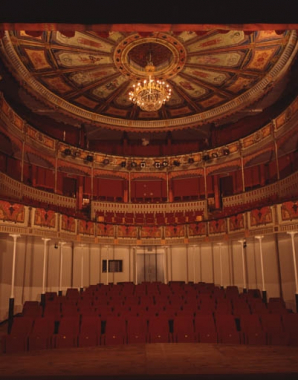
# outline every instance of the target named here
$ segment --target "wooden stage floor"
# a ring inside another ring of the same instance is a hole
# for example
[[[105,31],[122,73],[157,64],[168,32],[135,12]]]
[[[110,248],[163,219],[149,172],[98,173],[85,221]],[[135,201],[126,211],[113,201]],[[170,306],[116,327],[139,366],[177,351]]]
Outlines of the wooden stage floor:
[[[167,344],[145,344],[101,347],[45,350],[15,354],[0,354],[0,379],[28,379],[32,380],[61,379],[65,380],[90,379],[107,379],[132,380],[141,379],[145,380],[154,379],[166,380],[171,379],[198,379],[203,380],[216,379],[220,380],[227,379],[259,379],[263,380],[272,379],[298,379],[298,347],[232,345],[191,343]]]

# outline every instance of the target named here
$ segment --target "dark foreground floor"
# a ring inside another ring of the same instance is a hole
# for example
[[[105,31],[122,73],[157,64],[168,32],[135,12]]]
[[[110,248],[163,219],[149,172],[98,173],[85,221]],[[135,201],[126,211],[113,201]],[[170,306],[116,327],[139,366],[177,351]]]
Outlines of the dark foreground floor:
[[[196,379],[203,380],[228,380],[241,379],[245,380],[256,379],[267,380],[298,379],[298,347],[264,346],[256,346],[185,343],[173,344],[163,344],[147,344],[67,349],[57,349],[28,352],[20,354],[0,354],[0,379],[24,379],[48,380],[52,379],[75,380],[81,379],[118,380],[135,380],[139,379],[146,380],[176,380],[181,379],[192,380]]]

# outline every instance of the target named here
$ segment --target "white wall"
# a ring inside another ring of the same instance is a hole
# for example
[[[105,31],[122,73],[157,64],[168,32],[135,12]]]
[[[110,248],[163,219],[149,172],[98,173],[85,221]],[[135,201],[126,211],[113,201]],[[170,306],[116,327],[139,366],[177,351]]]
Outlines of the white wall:
[[[64,293],[68,287],[81,288],[81,257],[84,256],[83,286],[86,287],[91,284],[106,283],[108,274],[102,272],[102,260],[109,258],[123,260],[123,273],[109,273],[109,282],[135,281],[135,250],[131,247],[118,245],[108,247],[94,244],[82,247],[77,243],[66,243],[62,249],[63,256],[62,273],[62,289]],[[158,252],[166,252],[166,261],[167,281],[194,281],[213,282],[220,286],[220,270],[219,247],[217,243],[204,242],[194,247],[178,246],[160,247]],[[27,300],[40,300],[42,289],[42,272],[44,244],[40,237],[21,236],[17,241],[14,294],[15,300],[15,312],[21,312],[23,303]],[[295,283],[291,239],[289,235],[285,233],[278,235],[278,241],[282,295],[286,302],[288,307],[295,309]],[[8,315],[8,306],[11,289],[13,239],[6,234],[0,234],[0,321],[6,319]],[[241,244],[236,240],[223,241],[221,251],[222,255],[223,285],[237,285],[242,291],[243,283]],[[268,298],[280,296],[278,256],[274,235],[266,235],[262,242],[265,287]],[[246,259],[246,269],[248,288],[262,288],[259,241],[254,238],[247,238]],[[47,245],[46,291],[52,291],[57,292],[59,288],[60,262],[60,247],[55,249],[56,241],[50,240]],[[295,247],[298,256],[298,233],[295,237]]]

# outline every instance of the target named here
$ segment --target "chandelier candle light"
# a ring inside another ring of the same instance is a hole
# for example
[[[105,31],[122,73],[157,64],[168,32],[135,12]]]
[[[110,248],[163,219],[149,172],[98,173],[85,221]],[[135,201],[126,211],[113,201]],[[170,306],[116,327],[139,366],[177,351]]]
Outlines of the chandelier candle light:
[[[151,60],[151,53],[150,57],[144,70],[148,73],[148,79],[144,79],[143,81],[133,85],[133,90],[129,94],[129,100],[136,104],[144,111],[156,111],[160,109],[165,102],[169,100],[171,96],[171,87],[163,81],[153,79],[151,73],[155,72],[155,67]]]

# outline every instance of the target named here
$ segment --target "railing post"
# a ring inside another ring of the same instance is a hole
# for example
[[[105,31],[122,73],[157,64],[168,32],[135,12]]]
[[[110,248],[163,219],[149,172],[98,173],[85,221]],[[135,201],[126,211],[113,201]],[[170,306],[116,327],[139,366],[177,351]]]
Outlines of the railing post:
[[[263,258],[262,244],[262,240],[264,237],[263,235],[255,236],[255,238],[259,240],[260,258],[261,266],[262,284],[262,297],[264,302],[266,303],[267,301],[267,293],[265,287],[264,271]]]
[[[240,240],[238,241],[241,245],[242,261],[243,280],[243,293],[247,293],[247,287],[246,272],[245,257],[244,253],[244,249],[246,246],[246,240]]]
[[[297,271],[296,254],[294,237],[298,232],[298,231],[289,231],[287,232],[291,237],[292,249],[293,261],[295,280],[295,289],[296,287],[295,293],[296,311],[297,313],[298,311],[298,280]]]
[[[42,238],[42,239],[44,242],[44,248],[43,265],[43,273],[42,286],[41,301],[41,305],[44,309],[45,305],[45,286],[46,270],[46,266],[47,248],[47,242],[51,240],[52,239],[46,238]]]
[[[219,243],[217,243],[219,247],[219,255],[220,271],[220,287],[223,289],[224,288],[223,283],[223,276],[222,259],[222,245],[223,243],[221,242]]]
[[[9,301],[8,323],[8,333],[10,333],[13,321],[14,315],[14,291],[15,277],[15,273],[16,253],[16,245],[17,239],[22,236],[18,234],[10,234],[9,236],[13,238],[13,249],[12,268],[11,288],[11,293]]]
[[[62,281],[63,265],[63,253],[62,248],[65,243],[66,245],[66,242],[59,242],[60,248],[60,259],[59,276],[59,286],[58,295],[61,296],[62,296]]]

